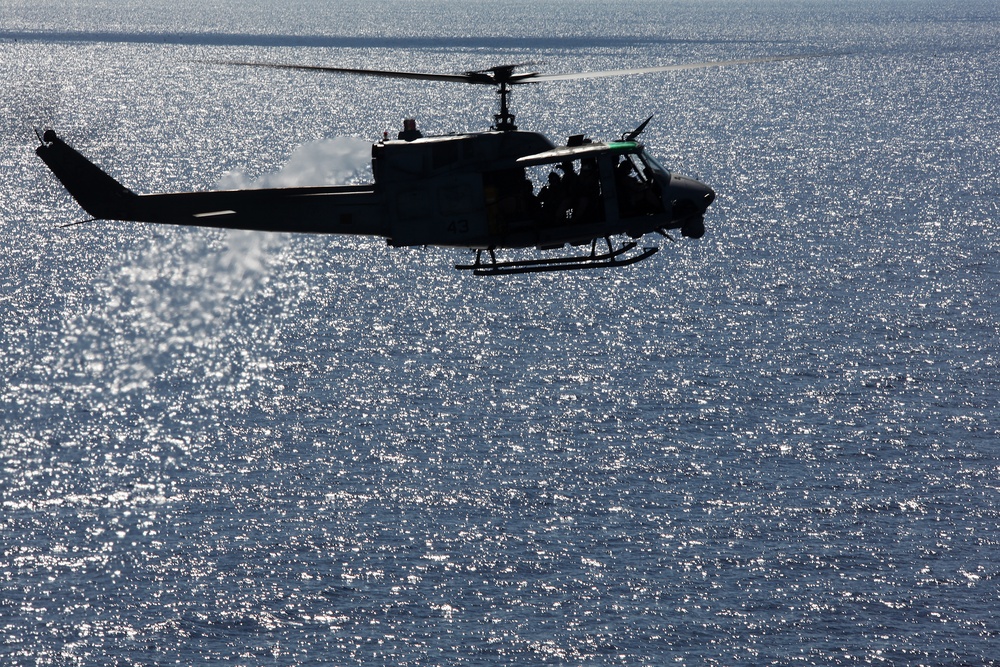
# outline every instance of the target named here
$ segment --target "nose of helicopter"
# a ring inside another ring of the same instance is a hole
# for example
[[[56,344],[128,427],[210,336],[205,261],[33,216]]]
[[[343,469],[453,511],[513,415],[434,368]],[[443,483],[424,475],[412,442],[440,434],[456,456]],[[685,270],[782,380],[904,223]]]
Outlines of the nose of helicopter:
[[[676,213],[678,206],[689,211],[693,214],[703,214],[715,199],[715,192],[707,185],[694,179],[679,174],[671,174],[667,196],[668,200],[674,205]]]
[[[706,184],[691,178],[676,174],[671,174],[665,198],[671,205],[673,219],[681,229],[683,235],[694,238],[699,238],[705,233],[703,216],[708,207],[712,204],[716,196],[714,190]]]

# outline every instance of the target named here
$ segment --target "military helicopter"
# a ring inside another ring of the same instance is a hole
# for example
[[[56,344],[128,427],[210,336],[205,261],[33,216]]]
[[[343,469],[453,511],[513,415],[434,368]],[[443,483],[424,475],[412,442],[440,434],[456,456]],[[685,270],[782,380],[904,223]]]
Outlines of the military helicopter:
[[[532,63],[499,66],[456,74],[405,72],[272,63],[212,61],[216,64],[466,83],[495,86],[501,101],[489,131],[424,137],[409,118],[395,140],[386,136],[371,147],[374,184],[149,194],[135,194],[57,136],[54,130],[39,131],[38,155],[93,220],[118,220],[204,227],[298,233],[373,235],[384,237],[391,246],[441,246],[473,249],[476,261],[455,267],[479,275],[499,275],[626,266],[650,258],[659,248],[637,248],[637,240],[648,234],[668,235],[678,229],[683,237],[699,238],[705,233],[704,215],[716,192],[697,180],[669,172],[637,140],[653,116],[615,141],[597,142],[576,134],[559,147],[540,133],[518,130],[508,104],[512,86],[549,81],[629,75],[790,59],[801,56],[768,57],[610,71],[547,75],[523,70]],[[588,245],[591,251],[570,250],[568,254],[524,260],[498,261],[497,249],[530,248],[549,250]],[[535,167],[550,171],[544,186],[533,182],[527,169]],[[622,235],[630,238],[616,246],[611,237]],[[607,249],[597,249],[602,238]]]

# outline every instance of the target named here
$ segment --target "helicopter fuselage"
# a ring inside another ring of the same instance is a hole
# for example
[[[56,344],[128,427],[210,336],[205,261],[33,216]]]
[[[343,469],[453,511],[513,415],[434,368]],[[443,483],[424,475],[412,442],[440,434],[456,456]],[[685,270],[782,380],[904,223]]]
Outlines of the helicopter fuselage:
[[[577,136],[570,139],[566,146],[557,147],[542,134],[522,131],[495,131],[482,133],[379,142],[372,147],[375,189],[383,201],[382,213],[388,225],[388,243],[395,246],[436,245],[484,249],[532,247],[551,248],[621,234],[637,237],[662,229],[678,229],[696,238],[703,233],[702,215],[715,197],[711,188],[695,180],[669,173],[647,154],[643,146],[633,141],[594,143]],[[545,182],[544,173],[556,175]]]
[[[669,173],[637,141],[595,142],[572,136],[565,146],[557,146],[540,133],[511,130],[380,141],[371,147],[374,183],[363,185],[192,192],[140,195],[126,188],[47,129],[36,151],[78,202],[93,218],[195,226],[282,232],[372,235],[384,237],[391,246],[445,246],[484,250],[537,247],[545,250],[623,234],[636,238],[648,233],[673,229],[696,239],[704,233],[703,214],[716,195],[709,187],[693,179]]]
[[[617,142],[593,142],[580,135],[570,137],[565,146],[557,146],[540,133],[519,131],[508,102],[515,86],[559,81],[645,75],[673,71],[789,60],[816,56],[784,55],[549,75],[524,69],[534,63],[508,64],[461,72],[423,72],[267,62],[209,60],[208,64],[303,72],[495,86],[500,105],[490,132],[423,137],[409,118],[397,140],[384,139],[372,146],[373,184],[308,187],[139,195],[123,186],[49,130],[39,134],[41,144],[36,151],[72,195],[93,218],[221,228],[300,233],[373,235],[383,237],[391,246],[442,246],[476,249],[476,263],[455,268],[492,275],[621,266],[641,261],[658,250],[651,246],[625,257],[639,244],[629,240],[616,249],[611,237],[624,234],[634,239],[679,228],[682,235],[698,239],[705,233],[704,214],[715,198],[714,190],[697,180],[668,172],[636,140],[652,119],[652,115]],[[556,249],[590,242],[591,254],[498,261],[494,251],[501,248]],[[606,241],[607,253],[597,254],[597,239]],[[490,252],[490,265],[481,263],[483,250]]]

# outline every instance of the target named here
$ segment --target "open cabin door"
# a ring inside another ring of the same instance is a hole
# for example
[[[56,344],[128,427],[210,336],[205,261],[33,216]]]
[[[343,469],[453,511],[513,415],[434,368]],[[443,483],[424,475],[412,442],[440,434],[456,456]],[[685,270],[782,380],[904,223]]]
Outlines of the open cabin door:
[[[664,212],[660,188],[641,155],[641,147],[632,141],[616,144],[592,144],[576,147],[564,147],[518,160],[519,167],[483,173],[484,201],[490,234],[499,240],[495,245],[518,246],[558,247],[565,243],[584,243],[593,239],[627,232],[636,226],[635,221]]]

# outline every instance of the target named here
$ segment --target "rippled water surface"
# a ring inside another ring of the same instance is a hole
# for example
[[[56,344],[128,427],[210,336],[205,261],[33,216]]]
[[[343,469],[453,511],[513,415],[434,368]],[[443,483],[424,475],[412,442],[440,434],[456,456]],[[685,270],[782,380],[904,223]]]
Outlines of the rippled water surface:
[[[992,665],[1000,644],[998,475],[1000,200],[1000,12],[995,2],[459,2],[123,3],[14,2],[0,10],[0,332],[0,656],[5,664],[489,665],[502,664],[828,664]],[[521,129],[614,138],[654,112],[644,142],[671,169],[702,179],[718,191],[704,239],[666,243],[651,260],[622,270],[489,279],[453,271],[463,250],[388,249],[377,239],[254,234],[101,222],[60,229],[84,216],[33,154],[35,126],[50,126],[138,192],[308,180],[365,181],[368,144],[413,114],[431,134],[481,129],[490,123],[495,98],[489,89],[224,67],[204,61],[238,59],[450,72],[529,60],[550,73],[762,56],[775,53],[821,55],[793,61],[525,87],[513,100]]]

